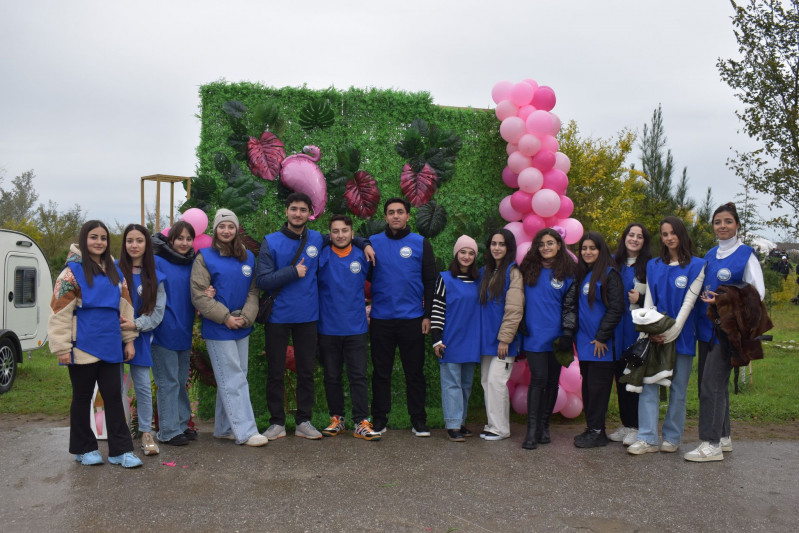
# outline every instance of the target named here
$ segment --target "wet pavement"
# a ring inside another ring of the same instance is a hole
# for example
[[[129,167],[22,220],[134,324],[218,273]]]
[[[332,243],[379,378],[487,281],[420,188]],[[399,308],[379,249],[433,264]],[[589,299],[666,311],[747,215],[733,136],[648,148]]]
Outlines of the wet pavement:
[[[316,442],[288,436],[261,448],[248,448],[212,438],[210,425],[202,425],[199,440],[181,448],[162,446],[162,454],[143,458],[144,467],[128,471],[116,465],[81,466],[67,453],[69,428],[16,427],[0,431],[0,530],[6,532],[131,530],[136,531],[261,531],[265,532],[342,531],[481,532],[548,531],[651,532],[660,531],[799,531],[799,441],[734,440],[734,449],[722,462],[699,464],[685,462],[680,455],[693,448],[694,442],[682,445],[678,454],[628,455],[617,442],[603,448],[580,450],[571,445],[576,427],[554,427],[552,443],[530,452],[520,448],[524,428],[514,424],[512,439],[489,443],[476,436],[463,443],[449,443],[443,430],[434,430],[431,438],[415,438],[409,430],[389,430],[381,442],[366,442],[346,434]],[[100,450],[106,457],[108,447],[101,441]]]

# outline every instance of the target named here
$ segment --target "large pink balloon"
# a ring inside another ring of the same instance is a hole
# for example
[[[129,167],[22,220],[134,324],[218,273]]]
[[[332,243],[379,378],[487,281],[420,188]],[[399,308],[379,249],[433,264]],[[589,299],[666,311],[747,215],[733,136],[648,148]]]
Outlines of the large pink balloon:
[[[190,208],[182,214],[181,219],[182,220],[189,223],[195,229],[195,235],[199,235],[205,232],[208,227],[208,216],[203,210],[196,208]]]
[[[556,99],[554,91],[549,86],[540,86],[535,92],[532,103],[535,107],[542,110],[551,111],[554,107],[556,103]]]
[[[516,116],[519,111],[519,109],[512,101],[508,100],[503,100],[497,104],[495,111],[496,116],[500,121],[504,121],[508,117]]]
[[[204,234],[200,234],[195,237],[193,243],[193,247],[196,253],[197,252],[202,249],[210,247],[212,243],[212,237],[208,235]]]
[[[501,217],[505,220],[509,222],[513,222],[518,221],[522,219],[523,215],[514,209],[511,204],[511,194],[502,199],[499,205],[499,212]]]
[[[570,169],[570,161],[568,157],[564,153],[558,152],[555,155],[556,162],[555,160],[554,168],[557,168],[565,173],[568,173]]]
[[[559,222],[559,220],[557,216],[549,216],[551,217],[547,217],[543,220],[545,221],[546,227],[554,228]]]
[[[546,188],[551,189],[560,195],[564,194],[568,186],[568,179],[565,173],[557,169],[554,168],[543,174],[543,187]]]
[[[556,192],[549,189],[541,189],[533,195],[532,202],[533,211],[538,215],[542,217],[550,217],[556,214],[560,206],[560,197]]]
[[[292,191],[308,194],[312,202],[313,212],[309,218],[313,220],[321,216],[325,209],[327,198],[327,186],[324,175],[316,164],[321,158],[321,152],[319,148],[313,145],[303,146],[303,153],[294,154],[284,159],[281,165],[281,183]]]
[[[574,205],[571,199],[567,196],[561,194],[561,206],[556,215],[560,219],[564,219],[570,217],[573,212]]]
[[[566,404],[567,403],[568,393],[562,388],[558,388],[558,393],[556,401],[553,409],[553,413],[559,413]]]
[[[535,80],[527,78],[523,80],[522,81],[529,84],[535,90],[537,90],[539,87],[538,83]]]
[[[534,107],[530,105],[526,105],[519,108],[517,115],[521,119],[526,121],[527,117],[534,111],[535,111],[535,107]]]
[[[502,179],[505,184],[509,187],[514,188],[519,188],[518,181],[518,175],[511,171],[509,167],[505,167],[502,172]]]
[[[562,126],[562,123],[559,117],[555,114],[550,112],[551,118],[552,116],[553,124],[552,129],[549,131],[550,135],[554,136],[558,134]]]
[[[170,226],[163,228],[160,233],[165,236],[168,236],[168,234],[171,228],[171,226]]]
[[[541,136],[547,135],[551,129],[553,124],[550,114],[546,111],[539,109],[529,115],[526,120],[526,128],[528,132]]]
[[[509,157],[512,153],[518,151],[518,144],[516,143],[507,143],[506,149],[506,153]]]
[[[506,141],[510,143],[517,143],[521,136],[526,133],[525,121],[518,117],[514,116],[510,116],[502,121],[500,128],[500,136]]]
[[[541,140],[541,149],[548,150],[552,152],[557,152],[559,148],[559,144],[555,137],[551,135],[545,135]]]
[[[533,213],[530,213],[525,216],[523,220],[523,225],[525,233],[534,237],[539,231],[547,226],[543,218]]]
[[[527,394],[528,386],[524,385],[518,385],[514,391],[514,395],[510,398],[511,400],[511,404],[514,410],[519,414],[527,414]]]
[[[528,385],[530,382],[529,368],[526,360],[515,362],[511,371],[510,380],[513,381],[519,385]]]
[[[518,183],[518,187],[523,191],[532,194],[541,189],[545,181],[544,175],[537,169],[533,167],[529,167],[524,169],[519,173],[517,181]]]
[[[563,241],[569,245],[577,243],[582,236],[584,230],[582,224],[577,220],[570,217],[561,220],[559,225],[565,230],[567,234]]]
[[[533,157],[532,162],[532,166],[537,168],[543,172],[545,172],[553,168],[555,161],[555,155],[552,151],[542,149]]]
[[[496,83],[492,89],[492,98],[495,104],[499,104],[502,100],[508,100],[510,96],[510,91],[514,83],[504,80]]]
[[[510,98],[512,102],[518,106],[524,106],[530,104],[531,101],[534,95],[534,88],[529,84],[524,82],[520,82],[513,85],[510,91]]]
[[[523,135],[519,140],[518,145],[518,150],[523,154],[527,156],[533,156],[542,148],[542,144],[538,137],[532,134],[528,134]]]
[[[513,209],[518,212],[522,214],[529,213],[532,209],[532,195],[523,191],[517,191],[512,193],[510,203]]]
[[[519,174],[522,170],[531,166],[532,164],[532,159],[518,151],[512,153],[508,156],[507,165],[513,173]]]
[[[569,392],[577,394],[581,394],[582,378],[580,374],[579,364],[576,362],[572,362],[568,367],[562,368],[559,381],[560,385]]]
[[[567,418],[576,418],[582,412],[583,406],[583,402],[577,395],[569,393],[566,401],[566,405],[564,405],[560,412],[561,415]]]
[[[515,390],[517,388],[517,384],[514,382],[510,380],[506,381],[506,385],[508,389],[509,394],[509,398],[512,398]]]
[[[521,222],[510,222],[503,227],[515,235],[514,236],[518,247],[518,243],[528,239],[528,238],[524,231],[523,226]]]
[[[532,245],[531,238],[528,233],[527,240],[517,244],[517,252],[515,260],[518,265],[520,265],[524,259],[530,249]],[[527,381],[529,382],[529,372]],[[515,364],[520,364],[519,362]]]

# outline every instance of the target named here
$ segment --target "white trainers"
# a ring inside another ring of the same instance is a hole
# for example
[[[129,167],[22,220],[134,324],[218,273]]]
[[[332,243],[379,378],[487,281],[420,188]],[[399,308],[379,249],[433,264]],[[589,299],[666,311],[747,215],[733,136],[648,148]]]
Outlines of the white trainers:
[[[268,444],[268,438],[261,434],[256,433],[250,437],[247,441],[243,443],[246,446],[255,447],[259,447],[264,446]]]
[[[608,440],[615,442],[623,442],[626,436],[631,432],[637,432],[636,428],[625,427],[621,427],[612,433],[608,435]]]
[[[311,440],[318,440],[323,438],[323,435],[312,425],[310,421],[305,421],[298,425],[295,430],[295,436]]]
[[[714,446],[705,440],[695,449],[687,453],[683,456],[685,460],[694,462],[723,461],[723,456],[721,447]]]
[[[660,451],[662,452],[671,453],[677,452],[679,448],[679,444],[677,444],[667,441],[663,441],[663,442],[660,447]]]
[[[268,428],[262,435],[270,441],[276,440],[286,436],[286,431],[284,425],[272,424]]]
[[[148,432],[143,432],[141,438],[141,448],[145,456],[155,455],[159,454],[159,448],[153,439],[152,434]]]
[[[731,437],[727,436],[729,437],[722,437],[720,440],[720,445],[722,452],[732,452],[733,450],[732,442]]]
[[[659,447],[656,445],[650,444],[642,440],[638,440],[627,448],[627,453],[635,455],[640,455],[648,453],[655,453],[659,451]]]
[[[638,429],[634,428],[629,428],[632,429],[624,438],[622,442],[624,446],[630,446],[638,440]]]

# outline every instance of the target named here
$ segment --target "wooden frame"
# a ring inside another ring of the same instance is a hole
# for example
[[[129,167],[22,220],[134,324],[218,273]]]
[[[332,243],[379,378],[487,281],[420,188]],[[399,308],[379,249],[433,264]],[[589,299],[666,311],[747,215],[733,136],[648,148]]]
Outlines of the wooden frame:
[[[169,219],[170,227],[174,222],[174,187],[175,183],[186,182],[187,199],[191,197],[191,177],[176,176],[170,175],[156,174],[154,175],[141,177],[141,225],[145,226],[145,181],[155,181],[157,186],[156,193],[156,205],[155,210],[156,218],[154,224],[154,233],[159,232],[160,214],[160,187],[162,183],[170,183],[170,212]]]

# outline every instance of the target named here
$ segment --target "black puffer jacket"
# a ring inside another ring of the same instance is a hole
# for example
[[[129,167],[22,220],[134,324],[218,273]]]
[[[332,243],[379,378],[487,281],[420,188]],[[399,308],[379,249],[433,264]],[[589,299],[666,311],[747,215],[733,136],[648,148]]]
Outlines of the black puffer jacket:
[[[624,300],[624,289],[621,277],[617,270],[613,269],[608,273],[605,283],[606,289],[603,301],[607,310],[600,323],[595,340],[607,344],[613,337],[616,326],[622,319],[625,307]],[[575,280],[564,297],[562,308],[562,325],[564,334],[573,337],[577,328],[577,322],[579,313],[578,304],[578,291],[582,284]]]

